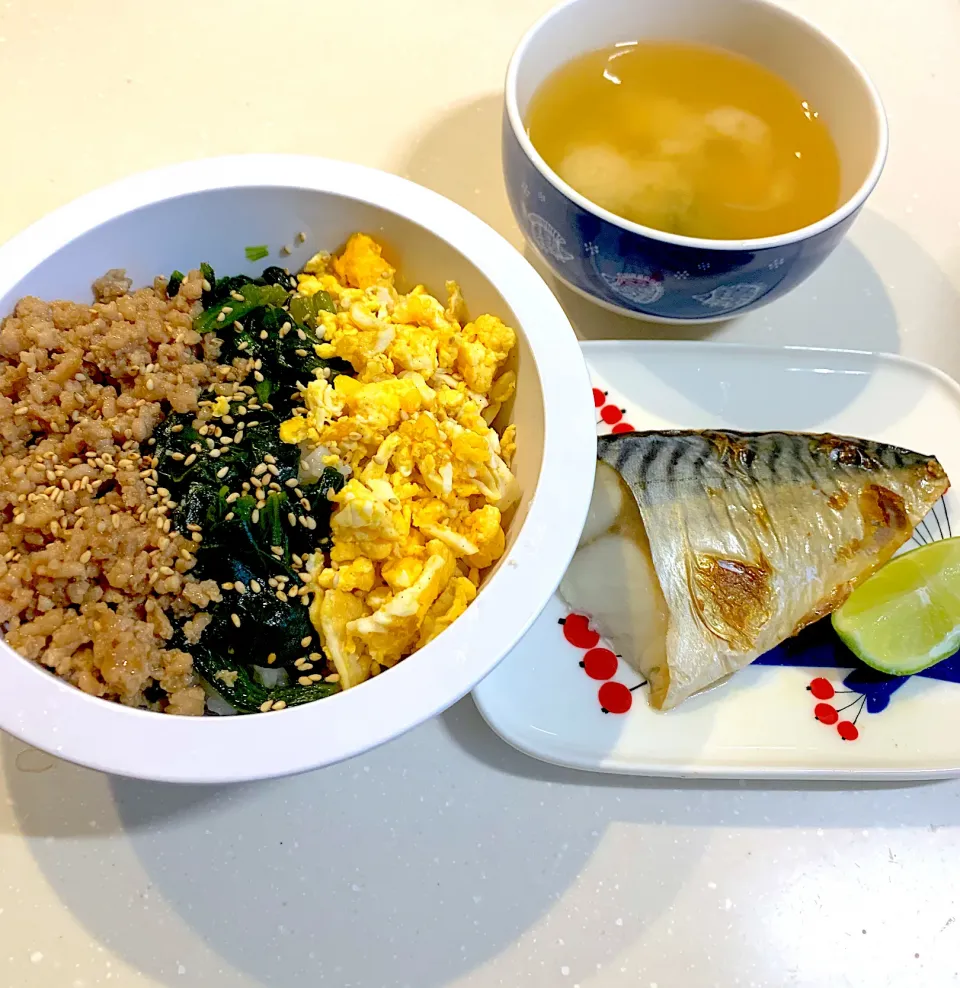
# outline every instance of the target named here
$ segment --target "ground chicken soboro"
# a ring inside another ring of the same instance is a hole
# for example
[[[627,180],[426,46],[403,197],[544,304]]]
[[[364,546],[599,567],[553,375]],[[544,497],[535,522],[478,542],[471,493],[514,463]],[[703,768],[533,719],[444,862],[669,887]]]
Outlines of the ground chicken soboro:
[[[157,486],[148,444],[151,432],[169,409],[184,412],[196,409],[201,388],[208,385],[229,394],[239,373],[216,362],[219,341],[211,334],[203,339],[191,328],[202,286],[200,273],[191,272],[175,298],[167,299],[162,279],[153,287],[132,292],[122,272],[111,272],[94,284],[95,305],[22,299],[0,328],[0,621],[7,643],[24,657],[38,661],[87,693],[133,706],[181,714],[203,714],[205,697],[189,653],[164,648],[173,631],[167,613],[187,619],[187,641],[196,641],[207,619],[202,609],[221,595],[215,583],[193,581],[189,576],[199,535],[171,531],[169,493]]]

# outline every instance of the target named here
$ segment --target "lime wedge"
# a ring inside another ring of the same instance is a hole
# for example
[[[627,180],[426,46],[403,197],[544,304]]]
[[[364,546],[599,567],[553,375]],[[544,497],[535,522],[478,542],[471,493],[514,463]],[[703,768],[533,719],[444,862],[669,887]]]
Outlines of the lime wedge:
[[[885,673],[904,676],[919,672],[947,658],[960,649],[960,536],[931,543],[895,558],[861,584],[832,616],[833,627],[843,641],[866,665]]]

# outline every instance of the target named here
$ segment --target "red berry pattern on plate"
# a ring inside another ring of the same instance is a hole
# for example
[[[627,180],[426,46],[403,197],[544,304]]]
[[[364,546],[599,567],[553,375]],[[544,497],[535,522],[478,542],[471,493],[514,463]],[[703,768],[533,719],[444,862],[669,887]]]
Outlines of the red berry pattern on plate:
[[[590,628],[588,619],[582,615],[572,614],[563,622],[563,634],[567,641],[576,648],[587,649],[592,649],[599,643],[600,637],[598,633]]]
[[[622,714],[628,712],[632,705],[632,691],[620,682],[611,681],[603,684],[598,691],[598,698],[603,712],[615,714]]]
[[[814,709],[814,716],[821,723],[829,725],[836,724],[839,719],[839,715],[835,707],[827,703],[818,703]]]
[[[588,676],[593,679],[603,681],[611,679],[616,673],[618,666],[617,656],[610,649],[602,648],[593,648],[585,654],[580,664]]]
[[[599,411],[598,431],[604,432],[603,426],[611,426],[610,431],[615,434],[634,431],[634,427],[623,418],[627,413],[625,409],[608,402],[609,393],[598,388],[594,387],[593,392],[594,405]]]
[[[865,694],[849,689],[837,689],[827,678],[820,676],[810,681],[806,688],[817,702],[813,711],[814,717],[819,723],[834,728],[842,741],[854,741],[860,736],[856,723],[865,708],[867,698]],[[852,720],[840,718],[841,713],[856,707]],[[836,706],[837,698],[842,705]],[[834,703],[826,702],[833,699]]]
[[[826,701],[832,699],[835,694],[835,689],[828,679],[821,677],[816,677],[809,685],[809,689],[813,696],[817,699]]]
[[[646,684],[645,680],[630,687],[614,679],[620,670],[619,657],[609,648],[599,647],[600,635],[591,628],[588,617],[578,614],[570,614],[559,622],[563,629],[563,635],[568,643],[584,652],[578,663],[589,679],[603,683],[596,694],[602,714],[625,714],[632,708],[633,692]],[[628,675],[633,671],[627,669]]]
[[[857,739],[859,735],[858,729],[852,721],[841,721],[837,726],[837,732],[844,741],[852,741]]]

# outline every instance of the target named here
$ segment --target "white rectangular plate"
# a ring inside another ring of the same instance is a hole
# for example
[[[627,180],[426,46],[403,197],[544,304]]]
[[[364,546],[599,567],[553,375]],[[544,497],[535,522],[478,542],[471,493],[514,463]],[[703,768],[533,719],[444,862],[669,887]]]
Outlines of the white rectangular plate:
[[[556,596],[523,640],[473,694],[488,724],[514,747],[545,761],[594,771],[686,777],[873,779],[915,779],[960,774],[960,658],[956,657],[906,680],[882,676],[860,666],[834,635],[828,621],[817,624],[713,690],[692,698],[668,714],[651,709],[637,674],[606,650],[580,616],[571,619]],[[960,479],[960,386],[936,369],[891,355],[799,348],[773,348],[696,342],[608,341],[582,344],[595,385],[599,433],[613,429],[716,428],[828,432],[878,440],[937,456],[949,475]],[[934,509],[905,548],[960,531],[960,508],[952,490]]]

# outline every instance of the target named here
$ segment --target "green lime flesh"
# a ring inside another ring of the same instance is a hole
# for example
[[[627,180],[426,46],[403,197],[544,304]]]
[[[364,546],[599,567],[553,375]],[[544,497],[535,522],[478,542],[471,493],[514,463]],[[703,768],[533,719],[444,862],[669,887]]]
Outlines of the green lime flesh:
[[[861,584],[832,616],[832,624],[838,635],[860,660],[874,669],[892,675],[905,676],[920,672],[951,656],[960,649],[960,536],[931,543],[896,557]]]

